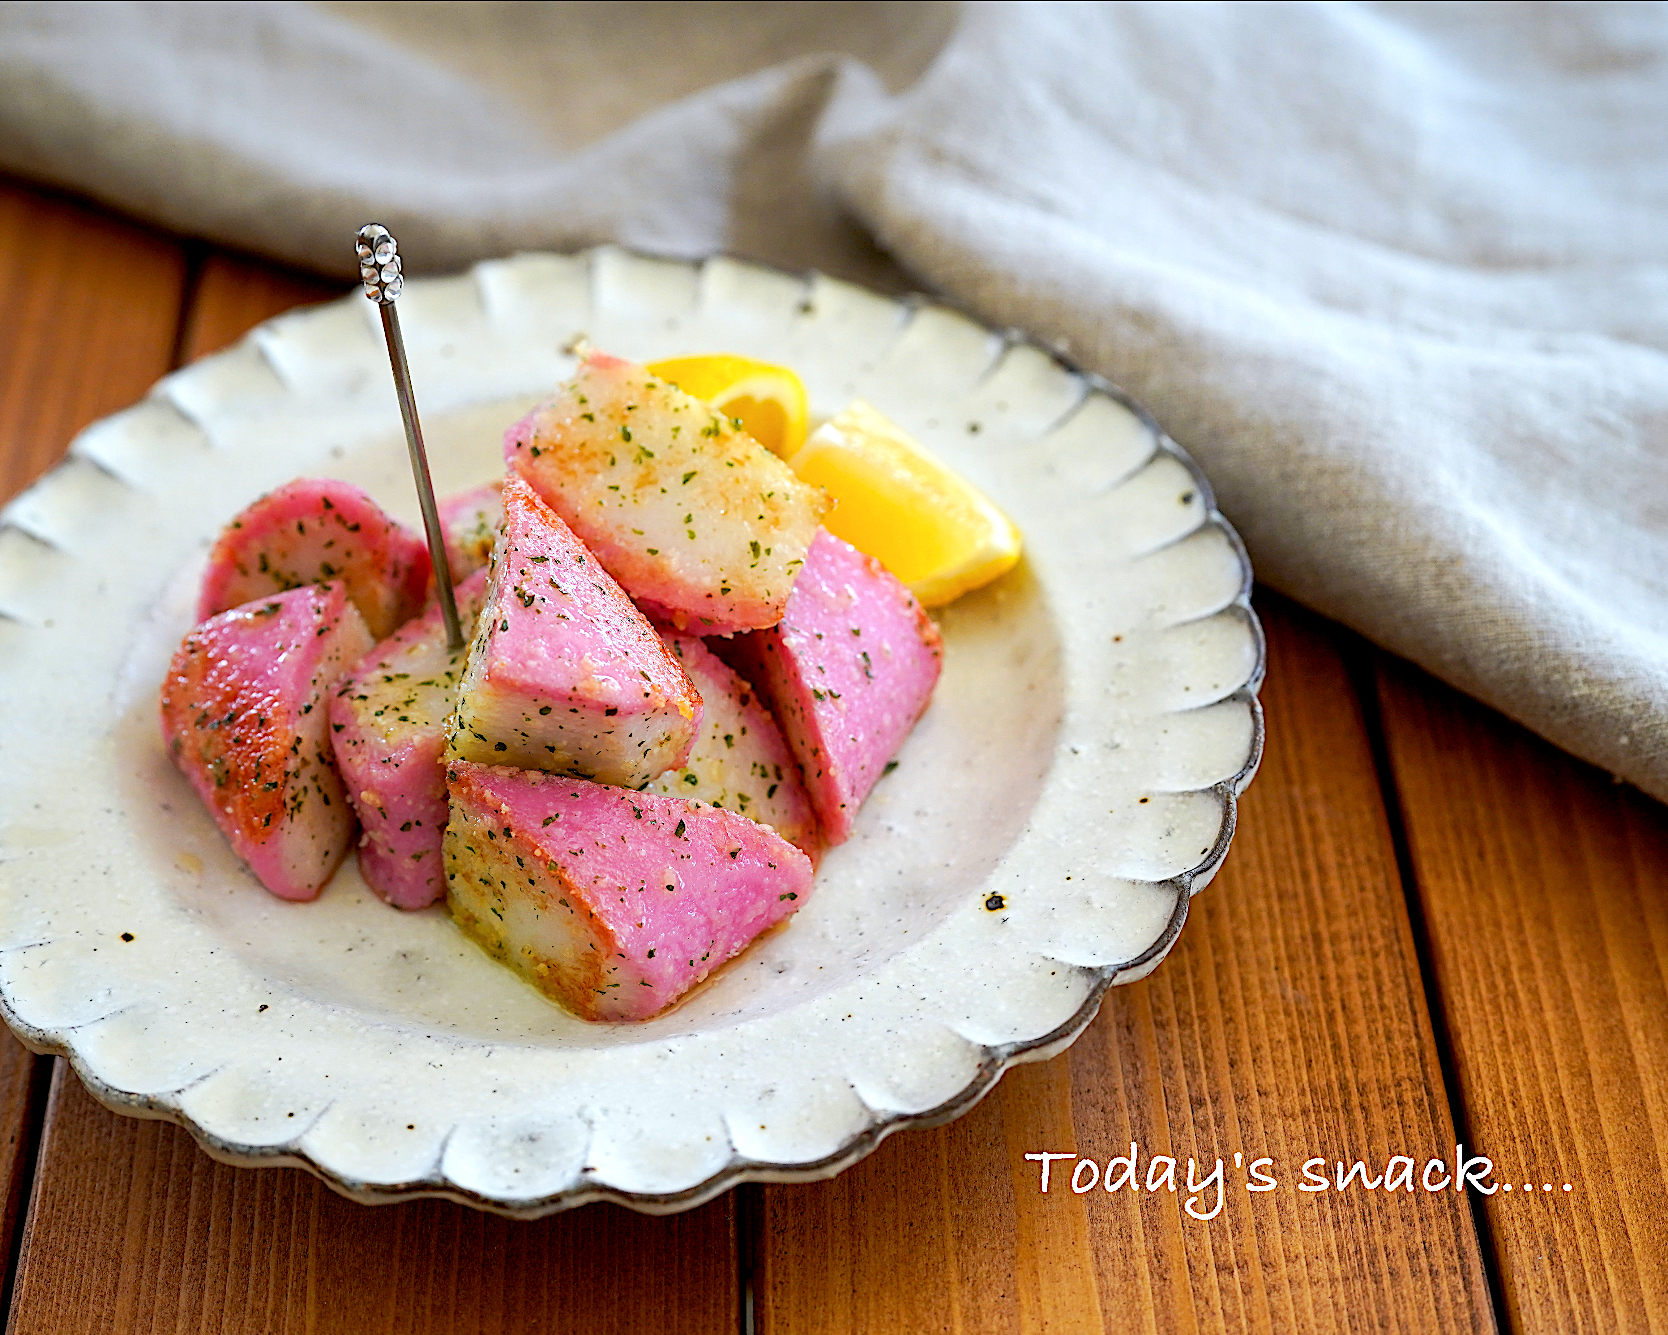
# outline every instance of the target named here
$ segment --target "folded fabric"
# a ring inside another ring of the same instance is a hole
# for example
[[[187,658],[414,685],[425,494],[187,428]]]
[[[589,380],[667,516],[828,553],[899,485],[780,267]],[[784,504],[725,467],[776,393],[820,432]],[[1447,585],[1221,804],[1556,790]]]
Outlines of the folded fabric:
[[[353,265],[343,238],[374,214],[433,269],[524,248],[570,248],[606,239],[686,257],[723,250],[889,288],[926,285],[996,324],[1028,328],[1129,389],[1205,466],[1265,581],[1430,669],[1580,755],[1668,800],[1668,113],[1668,10],[1637,5],[875,4],[491,5],[93,4],[0,4],[0,166],[73,188],[169,226],[348,277]]]

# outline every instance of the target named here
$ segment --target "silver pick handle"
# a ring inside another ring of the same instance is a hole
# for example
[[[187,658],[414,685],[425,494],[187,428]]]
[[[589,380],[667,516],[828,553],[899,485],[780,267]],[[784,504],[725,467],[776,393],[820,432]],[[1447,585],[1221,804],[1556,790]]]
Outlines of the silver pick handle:
[[[436,586],[451,650],[462,648],[464,639],[453,592],[452,579],[414,397],[400,325],[395,303],[403,288],[402,266],[395,239],[384,225],[372,223],[360,228],[355,243],[366,297],[378,304],[429,548]]]

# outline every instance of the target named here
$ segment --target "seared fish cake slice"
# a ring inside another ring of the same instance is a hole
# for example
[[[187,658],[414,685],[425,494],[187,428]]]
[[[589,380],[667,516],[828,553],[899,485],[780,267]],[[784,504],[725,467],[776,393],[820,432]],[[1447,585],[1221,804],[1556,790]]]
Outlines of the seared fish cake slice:
[[[273,894],[291,900],[314,899],[346,854],[358,826],[347,801],[327,733],[328,699],[340,678],[374,643],[362,617],[340,585],[311,585],[242,605],[207,620],[187,636],[171,662],[161,697],[161,728],[172,760],[183,772],[238,855]]]
[[[320,582],[342,582],[376,640],[384,638],[423,608],[431,561],[424,541],[388,516],[360,489],[344,482],[321,479],[298,479],[259,498],[227,524],[212,550],[199,596],[198,621],[264,596]]]
[[[439,602],[432,602],[427,610],[375,647],[336,688],[329,703],[331,738],[346,791],[363,827],[358,853],[362,878],[383,900],[402,909],[419,909],[439,900],[445,893],[441,848],[448,812],[444,773],[447,726],[457,702],[469,647],[450,650]],[[487,575],[481,569],[457,587],[456,602],[465,629],[473,628],[485,594]]]
[[[485,604],[470,651],[456,712],[449,730],[449,755],[462,759],[570,774],[635,788],[684,760],[698,730],[701,698],[652,626],[569,528],[519,477],[511,476],[504,485],[504,526],[494,552]]]
[[[828,503],[821,490],[801,482],[789,467],[711,406],[658,379],[637,364],[593,353],[555,396],[512,427],[505,437],[505,460],[566,520],[647,614],[679,630],[704,637],[775,625]]]
[[[739,813],[769,826],[816,861],[822,851],[817,820],[793,755],[759,693],[696,638],[664,633],[664,638],[703,697],[701,732],[685,763],[653,780],[645,790],[701,802]]]
[[[733,813],[677,799],[534,772],[456,762],[447,768],[452,811],[445,842],[449,908],[455,921],[488,951],[575,1013],[588,1020],[640,1020],[657,1014],[808,898],[813,874],[810,859],[773,831]]]
[[[942,642],[937,628],[908,589],[877,561],[825,531],[819,533],[780,626],[744,637],[729,651],[740,669],[765,695],[799,764],[827,845],[844,842],[860,806],[929,703],[942,666]]]

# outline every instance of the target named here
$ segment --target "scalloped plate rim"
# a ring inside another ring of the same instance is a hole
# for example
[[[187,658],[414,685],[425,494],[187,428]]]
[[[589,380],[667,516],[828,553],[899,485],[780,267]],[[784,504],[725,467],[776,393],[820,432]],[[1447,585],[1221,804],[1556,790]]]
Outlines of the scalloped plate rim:
[[[830,1178],[862,1159],[896,1131],[942,1125],[966,1113],[988,1093],[1010,1066],[1050,1058],[1069,1046],[1094,1019],[1110,987],[1144,977],[1166,957],[1185,926],[1191,897],[1220,869],[1238,824],[1238,798],[1257,772],[1267,736],[1258,692],[1267,667],[1266,639],[1251,600],[1253,571],[1241,537],[1216,506],[1213,488],[1197,464],[1135,399],[1105,377],[1081,367],[1060,349],[1019,329],[995,329],[953,302],[917,294],[894,298],[848,283],[910,312],[936,308],[961,316],[1009,346],[1022,345],[1041,352],[1091,391],[1106,394],[1134,414],[1153,436],[1156,452],[1168,453],[1185,468],[1198,489],[1205,512],[1202,522],[1175,541],[1214,526],[1230,544],[1242,572],[1237,594],[1210,617],[1237,608],[1246,621],[1255,649],[1255,662],[1246,683],[1202,708],[1236,701],[1249,707],[1251,734],[1245,763],[1233,776],[1191,791],[1215,793],[1223,816],[1214,845],[1193,869],[1151,885],[1171,889],[1175,901],[1163,931],[1146,949],[1120,963],[1071,967],[1092,980],[1076,1013],[1047,1033],[998,1045],[983,1044],[974,1075],[960,1091],[932,1107],[915,1113],[876,1111],[876,1119],[821,1159],[804,1163],[775,1163],[734,1154],[725,1165],[691,1187],[669,1192],[638,1192],[586,1179],[542,1197],[505,1199],[477,1192],[436,1176],[395,1183],[357,1181],[322,1166],[298,1145],[304,1130],[283,1145],[268,1147],[224,1138],[195,1122],[178,1103],[187,1090],[218,1073],[219,1067],[176,1089],[146,1095],[122,1090],[91,1074],[75,1047],[74,1031],[100,1020],[43,1028],[16,1015],[10,997],[0,993],[0,1017],[29,1051],[64,1057],[83,1085],[103,1107],[122,1115],[169,1122],[184,1128],[213,1160],[241,1167],[292,1167],[304,1170],[339,1194],[368,1205],[437,1197],[512,1218],[533,1219],[593,1202],[609,1201],[647,1214],[668,1214],[694,1208],[745,1182],[807,1182]],[[574,252],[523,252],[424,283],[477,274],[482,265],[544,255],[591,262],[604,253],[691,267],[698,274],[714,259],[812,284],[819,275],[814,270],[800,274],[724,253],[691,259],[609,244]],[[7,504],[0,522],[39,542],[48,542],[12,518],[16,508],[60,469],[84,462],[128,486],[132,483],[97,458],[76,452],[73,443],[63,459]],[[341,297],[292,309],[259,324],[224,352],[241,347],[270,324],[341,304]],[[146,402],[182,366],[161,379],[137,403]],[[435,1167],[445,1161],[444,1142]]]

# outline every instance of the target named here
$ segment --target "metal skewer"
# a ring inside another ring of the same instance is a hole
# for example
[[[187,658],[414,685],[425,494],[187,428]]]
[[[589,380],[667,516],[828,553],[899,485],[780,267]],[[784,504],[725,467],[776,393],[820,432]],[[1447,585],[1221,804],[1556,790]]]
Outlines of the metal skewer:
[[[357,234],[356,249],[367,298],[378,304],[426,533],[437,591],[447,632],[449,646],[454,652],[463,646],[464,638],[455,602],[451,574],[419,422],[401,330],[395,303],[404,285],[396,240],[384,225],[374,223],[363,226]]]

